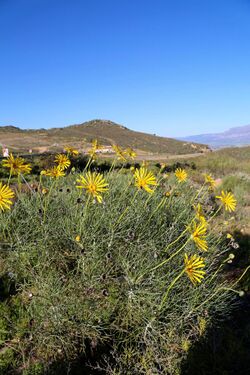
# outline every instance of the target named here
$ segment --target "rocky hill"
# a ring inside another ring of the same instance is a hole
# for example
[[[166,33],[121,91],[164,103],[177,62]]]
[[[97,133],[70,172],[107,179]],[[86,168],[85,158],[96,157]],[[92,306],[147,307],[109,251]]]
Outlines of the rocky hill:
[[[207,146],[199,144],[186,142],[131,130],[123,126],[107,120],[92,120],[85,123],[58,128],[31,130],[24,130],[11,126],[6,126],[0,127],[0,144],[4,145],[13,150],[24,152],[30,149],[37,152],[54,151],[61,150],[65,145],[69,144],[83,150],[89,147],[90,141],[96,138],[104,145],[118,144],[123,147],[131,147],[143,153],[159,154],[164,153],[175,155],[191,154],[205,152],[209,150]]]

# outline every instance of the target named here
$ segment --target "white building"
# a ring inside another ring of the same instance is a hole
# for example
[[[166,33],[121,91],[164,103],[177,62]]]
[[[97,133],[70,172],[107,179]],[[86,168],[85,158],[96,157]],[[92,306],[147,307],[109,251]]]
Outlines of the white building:
[[[9,152],[8,148],[4,147],[3,146],[2,151],[3,157],[9,157]]]

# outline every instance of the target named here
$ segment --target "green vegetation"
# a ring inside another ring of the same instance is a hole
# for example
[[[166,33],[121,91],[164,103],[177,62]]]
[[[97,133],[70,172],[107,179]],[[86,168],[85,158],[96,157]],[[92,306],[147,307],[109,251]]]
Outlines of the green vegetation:
[[[166,166],[153,162],[148,167],[157,177],[158,185],[153,195],[135,187],[133,173],[129,168],[140,167],[136,162],[121,162],[98,158],[90,164],[91,170],[103,172],[110,189],[103,193],[103,203],[98,203],[76,188],[79,172],[87,171],[88,159],[82,156],[72,157],[66,177],[55,179],[46,176],[40,177],[41,170],[47,170],[54,165],[54,155],[31,156],[25,162],[32,162],[32,175],[25,175],[23,180],[12,176],[10,186],[16,193],[15,203],[10,211],[2,212],[0,223],[0,374],[40,375],[45,374],[167,374],[198,375],[244,374],[248,367],[249,329],[248,323],[249,309],[247,304],[250,284],[248,269],[249,261],[249,177],[246,157],[250,148],[225,150],[182,162],[177,160]],[[193,286],[185,269],[184,253],[204,257],[204,278]],[[238,201],[236,212],[232,214],[218,210],[219,202],[215,197],[223,190],[233,191]],[[204,214],[208,223],[205,232],[194,241],[186,229],[188,225],[201,222]],[[214,193],[204,186],[204,173],[212,173],[215,178],[216,187]],[[8,183],[8,169],[0,168],[1,181]],[[180,168],[179,178],[185,182],[178,183],[173,172]],[[203,212],[197,215],[197,203],[202,204]],[[239,173],[236,167],[241,162],[244,171]],[[201,251],[205,241],[209,247],[207,252]],[[186,182],[182,167],[189,176]],[[220,173],[214,173],[214,164]]]
[[[232,148],[227,148],[207,154],[207,155],[195,158],[195,162],[196,166],[201,170],[206,171],[206,170],[213,174],[216,177],[222,177],[229,174],[239,173],[243,173],[250,174],[250,146],[246,147]]]
[[[194,179],[200,181],[200,173],[202,172],[211,173],[217,180],[219,186],[226,190],[230,190],[234,192],[239,203],[237,214],[237,222],[232,226],[232,230],[237,231],[235,230],[242,231],[244,235],[250,234],[250,146],[247,147],[223,149],[206,155],[197,157],[195,160],[191,159],[186,161],[188,163],[195,162],[195,172],[193,173]]]
[[[18,188],[16,202],[11,211],[2,214],[1,227],[1,308],[0,323],[1,331],[0,368],[3,374],[19,372],[24,374],[67,373],[77,357],[81,357],[86,373],[129,374],[178,374],[190,348],[196,341],[205,335],[211,324],[229,314],[239,299],[238,282],[240,275],[230,280],[225,277],[232,250],[226,237],[226,225],[223,235],[219,235],[213,226],[209,224],[207,240],[209,250],[202,253],[185,229],[196,217],[192,204],[201,201],[206,218],[213,216],[218,207],[206,188],[198,194],[192,182],[177,183],[174,176],[162,179],[163,175],[158,175],[161,181],[153,195],[137,190],[133,185],[131,172],[105,174],[110,188],[103,196],[103,204],[95,203],[77,190],[74,184],[79,175],[72,170],[67,177],[57,180],[43,177],[43,187],[48,189],[44,194],[41,186],[22,192]],[[205,261],[205,279],[193,286],[186,273],[179,276],[184,270],[184,252],[204,256]],[[231,216],[223,214],[222,221]]]

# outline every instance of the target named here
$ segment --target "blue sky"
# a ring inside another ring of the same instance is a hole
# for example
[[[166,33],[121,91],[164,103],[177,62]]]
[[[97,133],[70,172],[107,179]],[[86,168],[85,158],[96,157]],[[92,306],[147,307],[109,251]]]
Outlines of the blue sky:
[[[222,131],[234,126],[250,124],[250,0],[60,0],[0,0],[0,125],[10,124],[26,128],[52,127],[78,123],[97,118],[109,119],[133,129],[168,136],[177,136]]]

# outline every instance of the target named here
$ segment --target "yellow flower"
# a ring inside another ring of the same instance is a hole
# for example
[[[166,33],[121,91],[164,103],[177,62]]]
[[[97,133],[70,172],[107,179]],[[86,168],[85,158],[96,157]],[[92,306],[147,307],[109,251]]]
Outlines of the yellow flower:
[[[196,255],[193,255],[189,258],[187,254],[185,254],[184,262],[185,264],[185,271],[188,276],[190,280],[193,284],[200,283],[204,277],[205,271],[201,270],[201,269],[205,267],[204,261],[203,258],[200,257]]]
[[[126,151],[123,151],[120,147],[116,145],[112,145],[112,147],[114,151],[115,152],[118,159],[118,160],[125,161],[126,161]]]
[[[206,224],[207,225],[206,219],[204,215],[202,207],[200,203],[198,203],[196,207],[195,205],[193,206],[196,214],[196,216],[195,216],[197,220],[198,220],[202,223]]]
[[[142,163],[142,167],[144,168],[148,167],[149,163],[148,161],[143,160]]]
[[[13,203],[11,200],[11,198],[14,198],[14,193],[7,185],[3,185],[1,181],[0,183],[0,209],[3,211],[7,209],[10,209],[10,207]]]
[[[92,148],[96,150],[103,148],[102,147],[102,146],[97,139],[94,139],[92,142]]]
[[[56,166],[52,167],[53,168],[47,170],[43,170],[41,171],[41,175],[43,175],[54,178],[57,178],[65,176],[65,174],[62,169],[58,166]]]
[[[75,238],[76,243],[77,242],[80,242],[81,238],[80,235],[77,235]]]
[[[139,188],[139,189],[143,189],[149,193],[153,193],[154,190],[149,187],[152,186],[156,186],[157,184],[156,179],[152,172],[143,167],[139,168],[141,169],[136,169],[135,173],[134,174],[135,182],[135,186]]]
[[[160,163],[160,170],[162,170],[166,168],[167,164],[165,163]]]
[[[209,190],[213,191],[215,188],[216,183],[214,179],[213,179],[211,175],[207,174],[204,175],[205,179],[205,183],[209,185]]]
[[[177,170],[176,168],[175,175],[179,183],[185,182],[187,178],[187,173],[184,169],[178,168]]]
[[[12,175],[26,174],[30,173],[31,169],[31,165],[29,164],[25,164],[25,160],[23,158],[19,157],[17,157],[15,158],[12,153],[11,153],[9,157],[5,160],[4,159],[2,163],[3,167],[9,168]]]
[[[94,172],[87,172],[85,176],[80,176],[80,178],[76,180],[80,185],[75,186],[80,189],[85,189],[88,194],[94,198],[96,198],[99,203],[101,203],[103,199],[101,193],[108,191],[108,184],[105,180],[102,174]]]
[[[191,234],[191,238],[195,243],[198,248],[204,251],[207,251],[208,249],[207,241],[206,240],[207,230],[207,226],[204,222],[198,223],[200,224],[194,223],[190,228]]]
[[[137,155],[135,151],[131,148],[130,147],[125,150],[125,154],[127,154],[133,161]]]
[[[220,199],[226,210],[230,212],[235,211],[237,202],[234,196],[231,192],[224,192],[222,189],[221,196],[216,196],[217,199]]]
[[[64,151],[65,149],[65,151],[68,155],[75,156],[79,155],[79,151],[75,149],[70,146],[65,146]]]
[[[32,169],[30,164],[23,164],[20,169],[20,173],[25,174],[29,174],[31,172],[31,168]]]
[[[57,163],[59,168],[62,170],[63,170],[67,169],[70,165],[71,163],[68,157],[66,156],[68,155],[62,154],[57,154],[55,157],[55,163]]]
[[[88,152],[91,157],[91,158],[95,158],[96,154],[96,151],[102,149],[102,145],[99,143],[97,139],[94,139],[92,142],[92,146],[90,150]]]
[[[45,195],[47,194],[49,190],[46,188],[42,188],[42,194]]]

